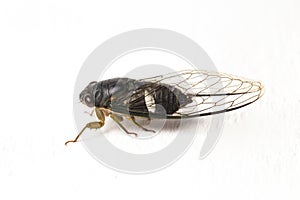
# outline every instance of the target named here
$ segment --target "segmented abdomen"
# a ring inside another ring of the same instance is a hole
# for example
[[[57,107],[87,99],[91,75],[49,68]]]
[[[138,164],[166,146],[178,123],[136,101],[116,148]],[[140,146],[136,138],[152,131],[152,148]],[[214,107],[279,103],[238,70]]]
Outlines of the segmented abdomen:
[[[136,93],[132,94],[131,99],[129,103],[129,111],[137,111],[139,110],[155,112],[164,112],[167,114],[172,114],[176,112],[179,108],[192,102],[189,96],[187,96],[178,89],[169,85],[165,84],[161,84],[146,82],[140,82],[141,86],[137,88]],[[164,111],[161,110],[163,107]]]
[[[95,105],[98,107],[103,107],[108,108],[116,112],[124,113],[124,110],[126,110],[130,113],[139,112],[145,113],[145,117],[149,116],[149,112],[155,112],[159,110],[160,113],[162,109],[157,107],[163,107],[165,114],[172,114],[176,112],[179,108],[191,102],[191,98],[183,93],[179,89],[174,87],[167,84],[159,83],[145,82],[127,78],[115,78],[99,82],[95,92],[96,96],[95,97],[96,100]]]

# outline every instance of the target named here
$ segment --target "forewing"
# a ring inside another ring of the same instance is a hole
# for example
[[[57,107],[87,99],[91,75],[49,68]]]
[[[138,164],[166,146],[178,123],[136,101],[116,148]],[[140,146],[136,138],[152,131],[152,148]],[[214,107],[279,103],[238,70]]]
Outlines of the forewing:
[[[263,93],[263,87],[261,83],[244,78],[217,72],[211,72],[199,70],[186,70],[184,71],[176,72],[144,79],[138,80],[138,82],[151,83],[157,83],[155,84],[151,84],[147,86],[147,84],[136,91],[134,99],[130,104],[139,103],[146,98],[145,102],[151,112],[151,104],[155,108],[155,102],[151,99],[151,95],[163,84],[169,85],[171,87],[175,87],[179,89],[186,95],[191,97],[192,102],[186,105],[181,106],[177,112],[164,116],[167,118],[187,118],[203,116],[226,112],[240,108],[253,103],[261,97]],[[131,110],[131,115],[142,116],[146,116],[148,112],[137,109],[135,110]],[[146,88],[147,93],[143,92]]]

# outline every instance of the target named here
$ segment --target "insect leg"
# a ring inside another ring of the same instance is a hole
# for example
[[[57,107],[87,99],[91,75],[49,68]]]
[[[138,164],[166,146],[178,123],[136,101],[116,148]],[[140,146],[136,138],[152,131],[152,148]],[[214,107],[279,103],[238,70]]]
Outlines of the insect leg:
[[[71,143],[77,142],[78,139],[82,134],[85,130],[86,128],[95,129],[101,128],[104,125],[105,121],[105,115],[100,109],[96,108],[95,109],[96,115],[99,120],[100,121],[91,122],[86,124],[85,126],[79,133],[74,140],[70,140],[66,142],[65,141],[65,145],[66,145],[71,142],[73,142]]]
[[[144,127],[140,124],[137,122],[136,121],[134,116],[131,116],[127,118],[132,121],[135,125],[139,127],[145,131],[156,133],[154,132],[156,131],[148,129]]]
[[[120,127],[120,128],[128,134],[132,134],[136,136],[137,138],[137,133],[131,132],[130,132],[123,126],[118,118],[118,117],[113,114],[110,114],[110,116]]]
[[[86,124],[85,126],[79,133],[74,140],[70,140],[66,142],[65,141],[65,145],[66,145],[71,142],[73,142],[71,143],[77,142],[77,141],[80,136],[84,131],[86,128],[95,129],[101,128],[104,124],[104,122],[102,121],[98,121],[100,122],[91,122]]]

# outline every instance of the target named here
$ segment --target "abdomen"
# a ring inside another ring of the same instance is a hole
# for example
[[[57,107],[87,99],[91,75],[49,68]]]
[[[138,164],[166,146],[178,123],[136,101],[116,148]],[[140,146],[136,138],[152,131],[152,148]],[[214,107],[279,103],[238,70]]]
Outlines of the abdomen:
[[[165,114],[172,114],[176,112],[180,107],[192,102],[191,101],[190,97],[185,95],[182,91],[175,87],[165,84],[140,81],[132,79],[126,78],[116,78],[100,82],[99,82],[102,92],[101,91],[102,98],[101,102],[105,102],[105,105],[97,104],[101,107],[107,107],[113,111],[122,113],[129,112],[129,114],[134,113],[144,113],[145,117],[149,116],[149,112],[153,112],[157,111],[158,107],[163,107]]]

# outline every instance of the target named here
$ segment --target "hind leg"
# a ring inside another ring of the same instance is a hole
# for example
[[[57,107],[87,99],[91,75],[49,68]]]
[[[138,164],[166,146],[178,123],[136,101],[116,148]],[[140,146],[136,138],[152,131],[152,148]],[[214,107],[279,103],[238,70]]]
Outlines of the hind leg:
[[[121,121],[123,120],[120,120],[120,116],[114,114],[110,114],[110,117],[118,124],[120,128],[128,134],[131,134],[136,136],[137,138],[137,133],[133,132],[129,132],[122,124]]]
[[[148,129],[142,126],[142,125],[137,122],[136,121],[134,116],[129,116],[128,119],[132,121],[135,125],[139,127],[145,131],[156,133],[154,132],[156,131]]]

